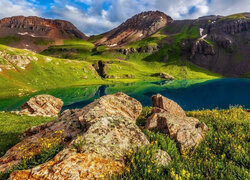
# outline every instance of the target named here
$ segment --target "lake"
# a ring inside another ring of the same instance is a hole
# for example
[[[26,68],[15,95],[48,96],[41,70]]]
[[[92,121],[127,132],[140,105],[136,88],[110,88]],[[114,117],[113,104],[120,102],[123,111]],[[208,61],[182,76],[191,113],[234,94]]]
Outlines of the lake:
[[[151,106],[151,96],[155,94],[159,93],[175,101],[185,110],[212,109],[217,108],[222,109],[226,109],[231,106],[240,105],[250,110],[250,79],[235,79],[229,78],[227,79],[203,80],[184,80],[166,81],[140,82],[125,84],[103,85],[92,86],[74,87],[37,92],[28,96],[20,97],[13,97],[6,99],[0,99],[0,111],[18,110],[19,107],[31,97],[40,94],[49,94],[64,100],[64,105],[62,110],[68,109],[81,108],[90,103],[94,100],[104,95],[119,92],[123,92],[136,99],[141,102],[143,106]]]

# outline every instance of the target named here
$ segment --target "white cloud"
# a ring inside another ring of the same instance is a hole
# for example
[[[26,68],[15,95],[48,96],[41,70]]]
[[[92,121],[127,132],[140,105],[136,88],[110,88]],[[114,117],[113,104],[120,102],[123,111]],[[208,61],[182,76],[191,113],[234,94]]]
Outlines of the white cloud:
[[[0,18],[12,16],[22,15],[27,16],[39,16],[40,14],[40,13],[37,9],[33,4],[28,2],[25,0],[14,1],[6,0],[0,0]]]
[[[49,4],[46,11],[42,11],[42,8],[38,6],[39,2],[33,3],[27,1],[29,0],[0,0],[0,17],[3,17],[17,15],[36,15],[51,18],[64,19],[70,21],[86,34],[97,34],[105,32],[117,26],[127,19],[134,15],[143,11],[156,10],[162,11],[174,19],[178,19],[197,18],[201,16],[214,14],[217,15],[227,15],[242,12],[250,11],[250,0],[210,0],[210,4],[207,0],[55,0],[51,5]],[[87,4],[89,8],[83,8],[81,3]],[[107,8],[104,4],[110,4]],[[193,11],[190,13],[191,7]]]

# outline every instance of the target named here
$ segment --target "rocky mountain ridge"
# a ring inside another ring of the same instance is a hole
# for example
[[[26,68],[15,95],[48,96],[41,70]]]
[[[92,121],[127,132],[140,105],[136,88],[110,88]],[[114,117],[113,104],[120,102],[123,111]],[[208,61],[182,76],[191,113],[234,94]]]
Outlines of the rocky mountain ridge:
[[[109,45],[107,46],[112,47],[121,46],[127,44],[134,41],[140,40],[153,34],[169,23],[173,23],[173,19],[162,12],[158,11],[150,11],[146,12],[143,12],[132,17],[126,21],[116,28],[104,34],[104,37],[103,37],[94,44],[101,45]]]
[[[35,51],[40,51],[45,49],[51,44],[62,44],[62,40],[74,38],[83,39],[87,40],[87,36],[80,31],[71,23],[67,21],[61,20],[55,20],[42,18],[34,16],[25,17],[23,16],[15,16],[13,17],[4,18],[0,20],[0,38],[9,37],[14,37],[18,40],[8,45],[18,48],[25,49],[29,49]]]

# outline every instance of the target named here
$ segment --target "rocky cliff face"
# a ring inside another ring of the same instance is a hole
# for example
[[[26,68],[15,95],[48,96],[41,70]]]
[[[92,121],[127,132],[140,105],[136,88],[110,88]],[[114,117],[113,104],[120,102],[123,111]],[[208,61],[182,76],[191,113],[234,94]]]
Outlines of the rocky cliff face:
[[[213,72],[219,73],[225,76],[234,77],[242,76],[246,76],[250,71],[250,60],[249,56],[250,48],[250,13],[245,13],[241,14],[232,15],[227,17],[217,16],[208,16],[199,18],[196,20],[185,21],[187,20],[180,21],[176,21],[170,25],[174,32],[172,32],[173,34],[182,32],[184,27],[188,28],[188,30],[192,29],[192,31],[197,33],[197,37],[189,38],[183,38],[179,44],[182,57],[182,59],[186,59],[199,66],[207,69]]]
[[[123,45],[133,41],[140,40],[151,35],[156,32],[170,22],[170,23],[173,22],[172,18],[163,13],[159,11],[150,11],[148,12],[144,12],[134,16],[126,21],[116,28],[105,34],[104,37],[97,41],[96,44],[104,44],[113,47],[120,45]]]
[[[60,44],[60,40],[72,38],[87,39],[87,36],[81,32],[71,23],[66,21],[60,20],[54,20],[31,16],[29,17],[19,16],[10,17],[6,18],[0,20],[0,38],[9,36],[13,36],[18,37],[19,41],[9,45],[19,48],[23,48],[40,51],[38,46],[40,41],[53,41],[57,44]],[[39,43],[34,43],[36,41]]]

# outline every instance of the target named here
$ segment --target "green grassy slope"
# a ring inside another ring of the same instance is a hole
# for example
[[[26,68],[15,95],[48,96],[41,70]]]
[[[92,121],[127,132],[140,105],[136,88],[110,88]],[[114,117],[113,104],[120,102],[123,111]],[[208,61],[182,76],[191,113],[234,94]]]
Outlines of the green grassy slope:
[[[153,54],[147,53],[133,53],[127,56],[119,52],[115,49],[111,49],[107,47],[103,46],[95,47],[90,42],[86,42],[82,41],[83,46],[79,46],[79,42],[74,42],[66,43],[62,46],[53,46],[41,53],[44,55],[48,55],[60,58],[75,59],[92,63],[96,63],[97,61],[101,60],[105,62],[111,62],[113,63],[108,63],[106,72],[110,79],[114,78],[119,79],[124,79],[128,76],[133,79],[148,80],[156,79],[151,76],[156,73],[163,72],[173,75],[177,79],[197,79],[202,78],[209,79],[213,78],[220,77],[220,75],[212,73],[204,69],[198,67],[194,65],[187,61],[183,61],[176,55],[171,56],[165,63],[164,58],[168,55],[168,47],[164,47],[158,52]],[[144,39],[140,41],[134,42],[127,46],[122,48],[127,48],[132,47],[137,48],[147,46],[160,44],[162,40],[167,36],[160,34],[161,31],[148,38]],[[178,44],[175,45],[177,48]],[[182,37],[178,37],[179,39]]]
[[[7,53],[11,56],[20,55],[34,56],[39,59],[36,61],[32,61],[24,70],[15,65],[11,65],[12,69],[6,69],[6,61],[0,61],[0,67],[2,70],[0,73],[0,97],[19,94],[23,94],[29,92],[46,89],[53,89],[57,88],[77,85],[98,84],[104,83],[103,81],[97,74],[90,63],[82,61],[76,61],[46,57],[46,56],[39,55],[29,51],[10,48],[6,46],[0,45],[0,51]]]
[[[194,27],[190,29],[187,27],[182,28],[181,33],[166,34],[165,31],[171,31],[171,29],[165,28],[153,35],[140,41],[134,42],[123,48],[140,48],[140,47],[160,45],[161,49],[155,53],[133,53],[129,55],[125,55],[121,53],[116,49],[112,49],[102,46],[95,47],[93,43],[89,41],[79,40],[65,40],[64,45],[56,46],[52,46],[40,54],[36,54],[29,51],[10,48],[0,44],[0,51],[4,52],[12,56],[25,54],[28,56],[38,57],[38,61],[33,61],[28,65],[26,69],[22,69],[16,66],[12,70],[7,70],[4,66],[6,62],[5,58],[0,58],[0,68],[3,67],[0,73],[0,97],[20,94],[21,95],[29,92],[47,89],[52,89],[78,85],[103,84],[118,82],[131,82],[143,80],[156,80],[161,78],[152,76],[157,73],[167,73],[171,75],[176,79],[210,79],[222,76],[212,73],[204,69],[198,67],[187,61],[182,59],[180,52],[180,44],[182,39],[189,38],[196,38],[198,35],[198,28]],[[106,63],[105,71],[108,78],[104,80],[100,78],[91,65],[96,63],[100,60]],[[167,43],[173,38],[175,43]]]

